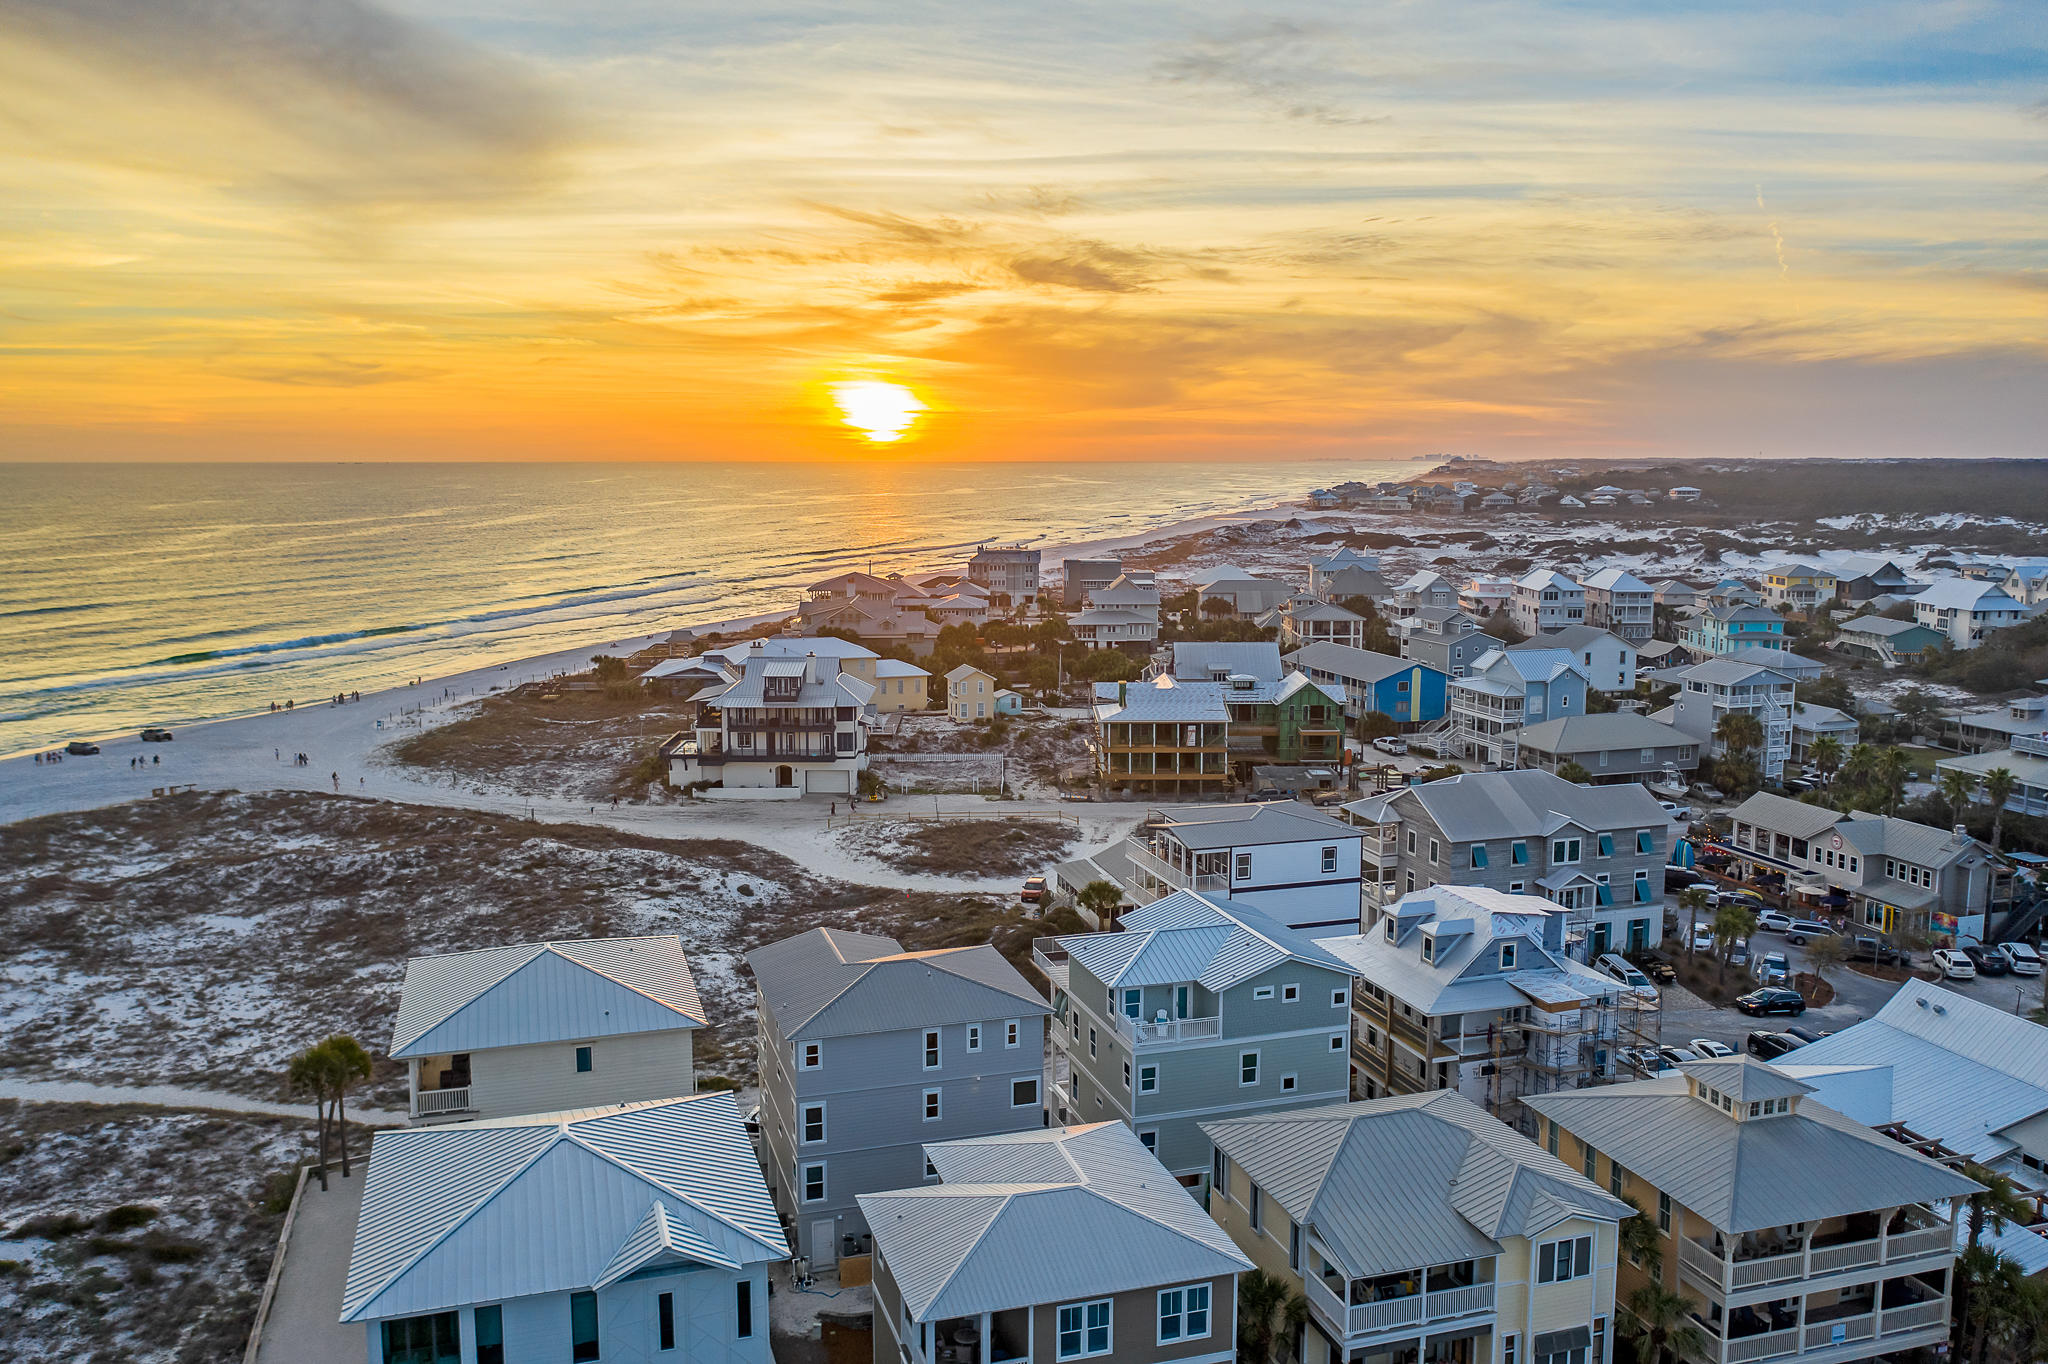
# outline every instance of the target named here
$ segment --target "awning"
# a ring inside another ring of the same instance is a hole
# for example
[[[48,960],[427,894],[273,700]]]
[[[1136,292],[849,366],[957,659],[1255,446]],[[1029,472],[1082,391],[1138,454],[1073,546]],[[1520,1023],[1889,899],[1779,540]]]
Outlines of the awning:
[[[1539,1359],[1547,1355],[1561,1354],[1574,1350],[1589,1349],[1591,1342],[1591,1331],[1589,1326],[1581,1325],[1557,1331],[1536,1334],[1533,1339],[1533,1356]]]

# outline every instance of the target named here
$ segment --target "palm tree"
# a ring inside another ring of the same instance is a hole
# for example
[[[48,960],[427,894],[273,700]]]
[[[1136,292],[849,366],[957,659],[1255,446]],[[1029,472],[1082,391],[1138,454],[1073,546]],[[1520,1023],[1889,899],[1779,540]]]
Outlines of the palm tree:
[[[335,1035],[298,1053],[288,1064],[288,1082],[293,1092],[309,1092],[315,1099],[318,1119],[319,1175],[323,1192],[327,1187],[327,1156],[330,1128],[338,1131],[344,1179],[352,1173],[345,1123],[345,1098],[350,1089],[373,1072],[372,1057],[355,1039],[347,1035]]]
[[[1633,1209],[1633,1214],[1620,1224],[1620,1248],[1627,1259],[1641,1267],[1652,1280],[1661,1280],[1662,1257],[1661,1236],[1654,1223],[1631,1195],[1623,1194],[1621,1199]]]
[[[1831,784],[1834,774],[1840,767],[1844,756],[1843,747],[1840,740],[1832,735],[1821,735],[1808,747],[1807,756],[1820,771],[1823,786]]]
[[[328,1050],[335,1118],[341,1154],[343,1178],[349,1177],[351,1172],[345,1113],[345,1100],[349,1091],[358,1083],[369,1078],[373,1070],[372,1056],[351,1036],[342,1034],[330,1037],[321,1045]]]
[[[1724,751],[1732,755],[1753,753],[1763,747],[1764,733],[1762,725],[1754,715],[1745,711],[1730,711],[1722,717],[1715,727],[1713,736],[1723,744]]]
[[[1254,1269],[1239,1280],[1237,1347],[1239,1364],[1275,1364],[1280,1349],[1284,1344],[1291,1350],[1291,1341],[1309,1314],[1306,1299],[1298,1292],[1292,1292],[1282,1278]]]
[[[2011,797],[2017,785],[2017,778],[2008,768],[1998,767],[1986,772],[1983,779],[1983,787],[1985,798],[1992,808],[1991,848],[1995,852],[1999,851],[2002,837],[2002,820],[2006,803]]]
[[[1700,911],[1706,908],[1708,892],[1705,887],[1696,885],[1682,890],[1679,897],[1679,906],[1689,912],[1688,929],[1686,939],[1686,950],[1689,959],[1693,953],[1693,944],[1699,919]]]
[[[1712,933],[1717,946],[1718,970],[1718,982],[1725,987],[1728,951],[1735,941],[1749,938],[1756,931],[1757,919],[1755,912],[1740,904],[1730,903],[1719,908],[1712,923]]]
[[[1950,770],[1941,774],[1938,784],[1941,796],[1949,808],[1951,826],[1964,824],[1964,812],[1971,803],[1975,784],[1973,777],[1965,772]]]
[[[2013,1258],[1984,1247],[1971,1247],[1957,1259],[1957,1287],[1963,1290],[1963,1309],[1956,1318],[1970,1345],[1963,1355],[1974,1364],[1983,1364],[1988,1345],[1995,1336],[2017,1333],[2027,1294],[2025,1272]]]
[[[1098,924],[1106,930],[1113,926],[1115,913],[1122,902],[1124,893],[1120,886],[1110,880],[1093,880],[1083,886],[1076,896],[1076,902],[1079,908],[1094,916]]]
[[[1591,773],[1582,765],[1575,760],[1566,762],[1558,767],[1555,774],[1562,779],[1575,784],[1588,784],[1591,780]]]
[[[1627,1322],[1623,1330],[1637,1345],[1637,1358],[1645,1364],[1655,1364],[1667,1352],[1679,1358],[1709,1354],[1712,1343],[1705,1332],[1691,1320],[1691,1301],[1682,1295],[1653,1282],[1638,1288],[1626,1301]]]
[[[330,1059],[318,1044],[307,1048],[291,1058],[286,1071],[290,1092],[311,1094],[316,1104],[319,1160],[318,1175],[322,1192],[327,1190],[327,1158],[329,1131],[329,1121],[327,1100]]]
[[[1905,783],[1912,773],[1911,760],[1901,747],[1891,746],[1884,749],[1877,759],[1877,775],[1883,786],[1885,799],[1885,814],[1892,815],[1903,798]]]
[[[1969,1249],[1976,1249],[1985,1229],[2001,1234],[2011,1223],[2028,1224],[2034,1215],[2032,1202],[2021,1195],[2009,1178],[1974,1162],[1966,1162],[1962,1168],[1962,1173],[1982,1186],[1982,1191],[1970,1196],[1967,1218],[1968,1234],[1966,1244]]]

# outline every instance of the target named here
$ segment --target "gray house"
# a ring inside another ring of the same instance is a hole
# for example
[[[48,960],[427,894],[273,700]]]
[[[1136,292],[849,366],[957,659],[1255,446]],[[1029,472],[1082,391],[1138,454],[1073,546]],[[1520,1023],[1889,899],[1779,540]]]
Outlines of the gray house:
[[[928,1176],[924,1144],[1040,1127],[1044,1121],[1041,1088],[1047,1003],[992,946],[907,953],[891,938],[821,928],[756,950],[746,957],[757,981],[762,1160],[775,1207],[794,1229],[795,1253],[827,1266],[850,1248],[864,1250],[867,1228],[857,1200],[859,1194],[917,1185]]]
[[[1497,639],[1482,632],[1478,620],[1465,610],[1433,606],[1420,610],[1396,623],[1402,656],[1453,677],[1464,677],[1481,656],[1500,645]]]
[[[1220,904],[1185,890],[1122,916],[1123,931],[1040,939],[1033,956],[1055,987],[1049,1100],[1055,1122],[1123,1121],[1183,1184],[1196,1188],[1210,1169],[1208,1144],[1198,1125],[1206,1119],[1341,1101],[1349,1097],[1350,971],[1301,934],[1242,904]]]
[[[1555,719],[1527,727],[1520,734],[1518,762],[1521,767],[1555,772],[1567,763],[1577,762],[1588,774],[1591,785],[1653,781],[1671,768],[1689,780],[1698,765],[1700,741],[1693,736],[1635,712],[1610,712]]]
[[[1641,785],[1581,786],[1541,770],[1463,774],[1352,803],[1343,813],[1368,831],[1363,843],[1365,927],[1370,932],[1387,907],[1406,894],[1442,884],[1541,896],[1573,912],[1572,935],[1585,937],[1589,955],[1653,945],[1662,937],[1663,866],[1670,852],[1672,829],[1666,813]]]

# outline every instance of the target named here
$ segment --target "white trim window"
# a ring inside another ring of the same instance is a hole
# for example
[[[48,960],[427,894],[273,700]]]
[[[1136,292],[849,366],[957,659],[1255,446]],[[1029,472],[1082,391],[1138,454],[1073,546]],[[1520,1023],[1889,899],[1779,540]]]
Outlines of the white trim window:
[[[1300,988],[1298,984],[1289,983],[1281,985],[1281,1002],[1286,1003],[1298,1002],[1300,995]]]
[[[942,1091],[937,1088],[927,1088],[922,1091],[922,1121],[927,1122],[941,1121],[942,1116]]]
[[[1239,1064],[1240,1068],[1240,1087],[1256,1086],[1259,1082],[1260,1051],[1255,1050],[1240,1052]]]
[[[1011,1106],[1015,1108],[1039,1107],[1039,1078],[1034,1076],[1013,1080]]]
[[[1348,1007],[1349,997],[1349,991],[1345,988],[1337,988],[1332,991],[1331,998],[1331,1007],[1336,1008],[1343,1008]]]
[[[1321,850],[1320,869],[1323,874],[1336,873],[1338,860],[1337,850],[1336,846],[1324,846]]]
[[[803,1105],[801,1111],[801,1124],[800,1143],[805,1144],[823,1143],[826,1139],[826,1105],[821,1103]]]
[[[942,1042],[940,1030],[925,1030],[923,1037],[923,1069],[930,1070],[940,1068],[942,1063]]]
[[[1273,1000],[1275,991],[1273,984],[1254,986],[1253,999],[1257,1001]]]
[[[1162,1290],[1158,1292],[1158,1321],[1157,1344],[1164,1345],[1177,1341],[1207,1338],[1210,1333],[1211,1284],[1203,1283]]]
[[[1252,876],[1252,855],[1248,853],[1240,853],[1235,855],[1234,862],[1234,881],[1249,881]]]
[[[1541,1244],[1538,1248],[1538,1283],[1565,1282],[1590,1276],[1592,1272],[1592,1236],[1581,1236]]]
[[[1159,1070],[1157,1064],[1141,1064],[1138,1069],[1138,1077],[1137,1092],[1141,1094],[1152,1094],[1158,1091]]]
[[[970,1053],[977,1053],[981,1051],[982,1037],[982,1026],[978,1024],[969,1024],[966,1030],[966,1051]]]
[[[1005,1020],[1004,1027],[1004,1047],[1009,1048],[1015,1048],[1020,1045],[1021,1037],[1021,1021],[1016,1019]]]
[[[800,1044],[800,1068],[806,1070],[815,1070],[822,1067],[822,1043],[817,1041],[807,1041]]]
[[[827,1193],[826,1166],[824,1162],[811,1162],[800,1167],[800,1179],[801,1201],[805,1203],[813,1203],[825,1201]]]
[[[1107,1298],[1089,1302],[1063,1305],[1057,1309],[1057,1359],[1064,1361],[1108,1354],[1112,1346],[1112,1300]]]

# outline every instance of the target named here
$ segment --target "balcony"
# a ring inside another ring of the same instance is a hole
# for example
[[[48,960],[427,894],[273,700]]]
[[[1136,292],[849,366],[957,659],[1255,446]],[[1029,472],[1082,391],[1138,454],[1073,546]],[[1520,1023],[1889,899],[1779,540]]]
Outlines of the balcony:
[[[472,1110],[471,1087],[466,1086],[418,1091],[413,1095],[411,1116],[415,1118],[450,1116]]]
[[[1134,867],[1173,887],[1201,892],[1226,892],[1229,886],[1228,878],[1221,874],[1195,874],[1181,869],[1150,851],[1146,842],[1135,837],[1125,841],[1125,850]]]
[[[1375,1291],[1390,1295],[1346,1305],[1324,1277],[1311,1274],[1303,1276],[1311,1308],[1340,1338],[1356,1338],[1396,1329],[1426,1327],[1463,1318],[1493,1314],[1497,1288],[1492,1281],[1435,1290],[1422,1288],[1423,1276],[1418,1272],[1406,1280],[1414,1291],[1400,1293],[1400,1284],[1386,1284],[1378,1280],[1353,1280],[1350,1284],[1352,1297],[1368,1296]]]
[[[1744,1254],[1739,1246],[1736,1258],[1724,1258],[1693,1237],[1678,1238],[1680,1276],[1719,1301],[1779,1285],[1794,1284],[1881,1265],[1894,1265],[1952,1252],[1953,1232],[1946,1223],[1934,1223],[1931,1214],[1925,1214],[1894,1234],[1831,1239],[1826,1232],[1797,1248],[1768,1254]]]
[[[1118,1013],[1111,1019],[1118,1032],[1132,1045],[1165,1044],[1218,1039],[1221,1035],[1220,1016],[1140,1020]]]
[[[1779,1311],[1768,1318],[1769,1329],[1720,1338],[1709,1323],[1694,1315],[1693,1322],[1704,1330],[1708,1344],[1707,1358],[1717,1364],[1755,1364],[1759,1361],[1795,1357],[1822,1361],[1858,1359],[1904,1351],[1939,1340],[1946,1334],[1950,1302],[1943,1296],[1930,1296],[1898,1301],[1874,1311],[1875,1299],[1864,1298],[1809,1311],[1802,1325],[1796,1313]]]

